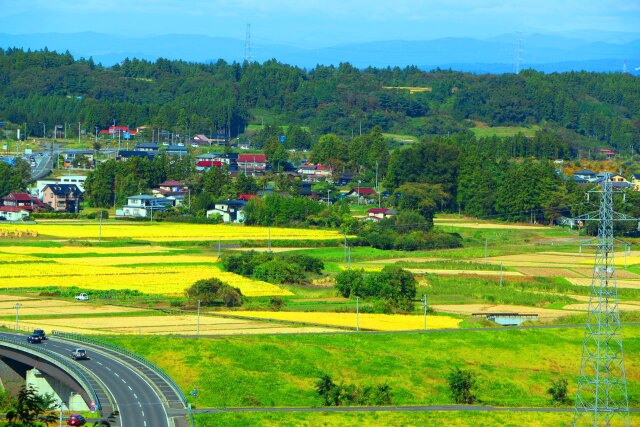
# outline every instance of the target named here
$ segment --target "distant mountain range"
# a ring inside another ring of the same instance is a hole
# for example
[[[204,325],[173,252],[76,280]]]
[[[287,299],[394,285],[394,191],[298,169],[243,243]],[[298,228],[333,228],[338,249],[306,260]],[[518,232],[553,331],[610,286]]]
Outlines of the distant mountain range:
[[[437,68],[483,73],[499,73],[514,72],[518,56],[521,69],[531,68],[546,72],[559,72],[573,70],[616,72],[622,71],[626,59],[628,72],[639,76],[640,58],[640,34],[626,34],[601,41],[580,32],[570,36],[555,34],[533,34],[520,37],[508,34],[484,40],[454,37],[419,41],[403,41],[399,40],[344,44],[328,47],[308,49],[281,44],[255,44],[251,46],[251,59],[261,62],[271,59],[305,68],[348,62],[359,68],[415,65],[426,70]],[[68,50],[76,57],[90,57],[106,66],[110,66],[128,57],[154,60],[160,57],[196,62],[214,62],[221,58],[228,62],[244,61],[245,41],[231,38],[176,34],[144,37],[127,37],[88,32],[83,33],[0,34],[0,47],[17,47],[34,50],[45,48],[61,52]]]

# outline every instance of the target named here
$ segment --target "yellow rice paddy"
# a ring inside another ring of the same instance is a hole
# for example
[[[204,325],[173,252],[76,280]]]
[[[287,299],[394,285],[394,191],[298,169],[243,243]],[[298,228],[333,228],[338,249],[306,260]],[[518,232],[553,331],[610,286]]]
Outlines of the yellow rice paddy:
[[[258,311],[231,311],[220,313],[251,318],[291,321],[312,324],[356,328],[356,313],[304,312],[280,312]],[[363,329],[386,331],[411,330],[424,329],[424,317],[417,315],[401,315],[371,314],[358,314],[358,326]],[[461,320],[446,316],[427,316],[427,329],[457,328]]]

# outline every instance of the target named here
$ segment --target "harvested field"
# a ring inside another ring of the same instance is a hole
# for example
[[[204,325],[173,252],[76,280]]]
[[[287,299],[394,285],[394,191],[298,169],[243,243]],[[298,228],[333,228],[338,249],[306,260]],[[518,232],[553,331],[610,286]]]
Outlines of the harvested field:
[[[499,277],[501,272],[493,270],[460,270],[426,269],[417,269],[407,268],[406,270],[418,275],[426,274],[447,275],[465,275],[488,276],[494,276]],[[505,277],[512,276],[523,276],[523,274],[519,272],[509,271],[503,271],[501,275]]]
[[[264,319],[283,320],[310,324],[356,328],[356,313],[301,312],[275,312],[253,311],[220,312],[230,315]],[[424,322],[423,316],[414,315],[359,314],[359,327],[363,329],[384,331],[405,330],[418,330],[423,328]],[[445,316],[427,316],[427,329],[457,328],[461,320]]]
[[[444,222],[435,218],[433,223],[437,226],[445,226],[466,228],[481,229],[498,229],[521,230],[539,230],[550,229],[546,226],[500,223],[478,222],[464,222],[448,221]]]
[[[532,267],[521,267],[516,269],[523,274],[528,276],[541,277],[554,277],[577,278],[581,278],[585,276],[583,274],[569,269],[561,268],[554,268]]]
[[[620,311],[640,311],[640,304],[626,303],[619,303],[618,307]],[[589,304],[587,303],[581,303],[577,304],[571,304],[564,307],[566,310],[570,310],[587,311]]]
[[[512,305],[478,304],[466,304],[464,305],[431,305],[431,308],[438,312],[468,315],[475,313],[493,312],[504,313],[538,314],[539,319],[551,320],[554,319],[571,314],[571,313],[563,310],[539,308],[535,307]]]
[[[88,334],[111,334],[116,333],[134,335],[140,334],[145,335],[175,334],[186,335],[197,335],[197,315],[167,315],[165,316],[103,317],[93,317],[82,319],[81,323],[76,318],[62,318],[33,321],[20,321],[21,326],[29,329],[38,327],[47,329]],[[269,322],[252,321],[202,315],[200,319],[200,335],[209,335],[263,334],[272,333],[304,333],[333,332],[331,329],[319,327],[309,327],[299,328],[294,326]]]
[[[438,258],[416,257],[408,257],[406,258],[399,258],[381,259],[368,261],[367,263],[374,264],[393,264],[399,262],[413,262],[418,263],[423,262],[442,261],[442,258]]]
[[[624,270],[620,268],[617,268],[615,274],[616,274],[616,278],[621,279],[640,279],[640,275],[637,274],[630,271]],[[593,268],[574,268],[573,270],[582,274],[586,277],[592,278],[593,272]]]
[[[616,279],[616,286],[619,288],[623,288],[640,289],[640,280],[624,279]],[[567,278],[568,281],[575,285],[580,286],[592,286],[592,278],[590,277],[588,278]]]
[[[99,305],[89,304],[82,302],[71,302],[56,300],[22,299],[18,301],[21,305],[19,309],[20,315],[66,315],[81,314],[94,315],[120,313],[136,312],[145,311],[141,309],[109,305]],[[16,311],[15,306],[15,301],[4,301],[0,303],[0,316],[15,316]]]

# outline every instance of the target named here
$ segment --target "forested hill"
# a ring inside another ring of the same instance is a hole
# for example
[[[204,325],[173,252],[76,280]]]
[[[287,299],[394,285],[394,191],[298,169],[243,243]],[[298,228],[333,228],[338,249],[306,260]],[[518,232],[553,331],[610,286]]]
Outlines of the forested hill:
[[[208,65],[161,59],[154,62],[132,59],[106,69],[90,59],[75,60],[69,53],[63,54],[47,51],[26,52],[18,49],[0,50],[0,119],[15,124],[44,122],[48,127],[67,122],[82,122],[88,130],[96,126],[104,127],[115,120],[118,124],[131,126],[150,125],[158,128],[207,133],[224,129],[235,135],[243,130],[249,122],[266,122],[276,125],[307,125],[315,136],[331,132],[347,136],[360,131],[367,132],[377,125],[387,132],[425,137],[462,131],[478,122],[491,126],[538,125],[555,133],[573,145],[611,148],[618,151],[640,149],[640,79],[627,74],[574,72],[548,75],[528,69],[517,75],[479,75],[441,70],[425,72],[416,67],[375,69],[358,69],[348,64],[332,67],[319,66],[308,71],[276,62],[232,64],[220,61]]]

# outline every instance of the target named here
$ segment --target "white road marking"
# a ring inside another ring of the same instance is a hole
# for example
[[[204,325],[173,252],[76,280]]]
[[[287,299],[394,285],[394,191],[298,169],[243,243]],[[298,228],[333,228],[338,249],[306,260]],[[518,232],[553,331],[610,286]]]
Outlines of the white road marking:
[[[114,372],[114,375],[119,378],[120,377],[118,373]]]
[[[135,399],[136,398],[137,399],[138,398],[137,394],[134,393],[133,395]]]
[[[132,391],[132,390],[131,386],[128,386],[129,390]]]
[[[145,415],[144,411],[141,411],[142,416],[144,417]]]

